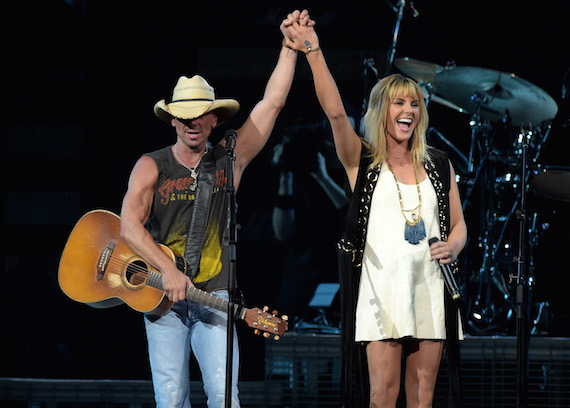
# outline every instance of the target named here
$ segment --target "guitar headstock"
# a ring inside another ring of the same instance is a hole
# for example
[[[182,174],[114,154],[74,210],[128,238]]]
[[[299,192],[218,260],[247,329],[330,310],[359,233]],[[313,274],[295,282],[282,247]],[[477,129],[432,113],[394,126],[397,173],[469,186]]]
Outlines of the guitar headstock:
[[[279,340],[280,336],[283,335],[288,328],[288,317],[285,315],[278,317],[278,312],[274,310],[272,313],[268,313],[269,308],[266,306],[262,309],[257,308],[247,309],[243,318],[243,319],[250,327],[256,329],[253,331],[257,334],[263,333],[264,337],[268,338],[273,334],[275,340]]]

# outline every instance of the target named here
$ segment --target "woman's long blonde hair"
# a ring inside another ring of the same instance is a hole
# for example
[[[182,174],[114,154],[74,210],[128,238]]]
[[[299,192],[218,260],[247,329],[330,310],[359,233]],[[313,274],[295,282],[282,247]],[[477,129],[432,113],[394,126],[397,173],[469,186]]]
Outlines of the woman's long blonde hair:
[[[387,154],[386,131],[388,111],[390,104],[398,97],[411,97],[419,100],[420,113],[418,122],[411,137],[409,144],[412,155],[414,166],[426,161],[428,157],[428,150],[426,142],[426,132],[428,127],[429,119],[422,92],[416,82],[399,74],[393,74],[382,79],[374,86],[371,92],[367,111],[363,119],[364,140],[370,148],[373,159],[370,168],[374,167],[383,161]]]

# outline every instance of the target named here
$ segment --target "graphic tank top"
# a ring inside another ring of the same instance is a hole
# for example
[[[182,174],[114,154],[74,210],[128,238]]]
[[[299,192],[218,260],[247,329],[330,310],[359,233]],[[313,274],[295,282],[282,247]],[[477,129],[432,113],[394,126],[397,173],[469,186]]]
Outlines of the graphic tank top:
[[[158,175],[151,214],[147,222],[146,226],[156,242],[164,244],[177,254],[183,256],[185,251],[187,238],[187,230],[192,213],[195,194],[189,189],[194,180],[190,175],[189,170],[177,162],[172,151],[172,145],[144,155],[153,159],[158,167]],[[229,253],[228,246],[224,244],[224,239],[229,234],[227,221],[228,209],[227,195],[225,191],[229,166],[225,150],[221,145],[217,145],[204,156],[203,162],[215,160],[215,176],[207,222],[198,273],[193,280],[196,287],[209,292],[221,289],[227,288],[227,278],[229,262]]]

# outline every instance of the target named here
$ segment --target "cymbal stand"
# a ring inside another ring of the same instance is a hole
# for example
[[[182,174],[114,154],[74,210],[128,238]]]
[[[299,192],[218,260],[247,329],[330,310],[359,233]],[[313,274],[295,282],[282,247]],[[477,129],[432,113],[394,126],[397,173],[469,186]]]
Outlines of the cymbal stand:
[[[368,100],[370,91],[369,78],[369,72],[372,72],[374,75],[375,83],[379,81],[380,79],[379,75],[378,70],[375,65],[375,60],[372,58],[365,58],[363,62],[364,72],[363,76],[364,82],[363,100],[361,110],[360,121],[364,116],[368,107]]]
[[[399,34],[400,26],[403,16],[405,5],[405,0],[399,0],[398,5],[396,22],[393,31],[393,37],[392,42],[388,56],[385,74],[386,76],[390,74],[396,50]]]
[[[481,127],[481,123],[480,112],[481,106],[487,102],[486,98],[477,93],[475,93],[471,98],[476,104],[476,110],[470,121],[471,133],[471,137],[469,153],[468,160],[468,172],[471,173],[473,172],[474,160],[474,155],[477,131],[477,126]]]
[[[517,344],[517,393],[516,408],[523,408],[527,406],[528,353],[528,349],[529,343],[528,308],[525,303],[528,299],[528,293],[527,278],[525,268],[526,209],[526,191],[527,169],[527,156],[529,132],[521,128],[522,140],[522,163],[521,174],[520,197],[520,206],[517,212],[517,218],[519,222],[518,256],[513,260],[517,265],[517,276],[510,276],[516,279],[516,322]]]
[[[463,201],[463,212],[467,208],[470,203],[472,193],[491,152],[492,138],[489,137],[490,125],[487,123],[481,121],[480,112],[481,105],[485,103],[485,99],[480,97],[477,93],[471,97],[476,103],[476,109],[469,123],[471,130],[471,139],[469,153],[467,161],[467,172],[474,176],[468,181],[466,195]],[[475,170],[474,167],[477,135],[481,135],[481,137],[483,144],[482,148],[484,152],[479,158],[479,164]]]
[[[418,82],[419,87],[424,86],[426,91],[425,100],[426,110],[429,110],[430,103],[432,98],[432,95],[434,87],[432,83],[430,82]]]
[[[552,128],[552,127],[551,123],[546,126],[547,130],[538,143],[535,149],[536,149],[535,155],[532,159],[531,164],[532,166],[536,165],[537,162],[539,157],[542,146],[546,141],[549,135]],[[527,172],[527,176],[529,173],[531,172]]]

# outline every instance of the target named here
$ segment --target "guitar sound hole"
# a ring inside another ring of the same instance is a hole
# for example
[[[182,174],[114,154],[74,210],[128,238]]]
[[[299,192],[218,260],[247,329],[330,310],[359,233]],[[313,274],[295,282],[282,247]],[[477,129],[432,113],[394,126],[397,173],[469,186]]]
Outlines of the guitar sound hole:
[[[128,283],[134,286],[138,286],[144,284],[148,276],[148,268],[147,264],[140,260],[132,262],[127,268],[126,273],[126,278]]]

